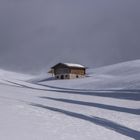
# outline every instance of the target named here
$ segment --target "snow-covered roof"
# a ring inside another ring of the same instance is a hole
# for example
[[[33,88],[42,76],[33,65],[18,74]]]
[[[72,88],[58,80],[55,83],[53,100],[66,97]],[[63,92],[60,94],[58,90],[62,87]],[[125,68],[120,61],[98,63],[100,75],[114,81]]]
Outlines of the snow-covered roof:
[[[59,63],[57,64],[51,68],[54,68],[59,65],[62,64],[60,65],[64,65],[68,67],[73,67],[82,68],[86,68],[86,67],[80,64],[70,63]]]
[[[63,64],[68,66],[69,67],[75,67],[84,68],[86,67],[80,64],[70,63],[63,63]]]

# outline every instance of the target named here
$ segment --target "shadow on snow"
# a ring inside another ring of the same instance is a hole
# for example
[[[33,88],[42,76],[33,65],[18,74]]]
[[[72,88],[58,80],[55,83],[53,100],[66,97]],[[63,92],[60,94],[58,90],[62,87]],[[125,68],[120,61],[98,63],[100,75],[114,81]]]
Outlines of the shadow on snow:
[[[64,93],[77,94],[84,95],[95,96],[106,97],[113,98],[124,99],[129,100],[133,100],[140,101],[140,91],[139,89],[133,90],[129,89],[131,90],[125,90],[127,89],[121,90],[96,90],[76,89],[65,88],[53,86],[46,85],[42,84],[37,84],[40,85],[51,88],[53,89],[48,91],[51,91]]]
[[[62,90],[48,89],[38,88],[32,87],[25,85],[20,84],[15,82],[7,81],[7,82],[15,84],[19,86],[22,86],[22,88],[27,88],[37,90],[47,91],[54,92],[69,94],[85,95],[102,97],[114,98],[119,99],[131,100],[140,101],[140,91],[138,90],[129,90],[131,91],[127,90],[103,90],[99,91],[101,90],[96,91],[96,90],[91,92],[87,91],[78,91]]]
[[[116,131],[116,132],[121,134],[135,139],[135,140],[139,140],[140,136],[140,132],[124,126],[116,123],[112,121],[106,119],[93,116],[89,117],[91,116],[87,116],[83,114],[73,112],[65,110],[52,107],[46,106],[40,104],[30,103],[30,105],[41,108],[56,112],[61,113],[68,116],[76,118],[90,122],[95,124],[106,128],[111,130]]]
[[[106,109],[116,111],[125,113],[129,113],[137,115],[140,115],[140,109],[134,109],[122,107],[112,106],[113,105],[108,105],[97,103],[88,102],[82,101],[73,100],[67,99],[57,98],[45,97],[44,96],[40,97],[40,98],[52,100],[58,101],[66,103],[70,103],[73,104],[86,106],[95,107],[103,109]]]
[[[103,90],[105,89],[99,90],[85,89],[83,89],[79,88],[81,89],[75,88],[71,89],[73,88],[68,88],[53,86],[40,83],[35,83],[38,85],[39,85],[50,88],[55,89],[64,90],[77,91],[84,91],[88,92],[86,91],[90,92],[94,92],[97,91],[95,92],[106,91],[104,92],[108,91],[111,92],[109,91],[113,92],[117,92],[115,91],[120,92],[136,92],[140,93],[140,89],[117,89],[119,90],[113,89],[109,89]]]

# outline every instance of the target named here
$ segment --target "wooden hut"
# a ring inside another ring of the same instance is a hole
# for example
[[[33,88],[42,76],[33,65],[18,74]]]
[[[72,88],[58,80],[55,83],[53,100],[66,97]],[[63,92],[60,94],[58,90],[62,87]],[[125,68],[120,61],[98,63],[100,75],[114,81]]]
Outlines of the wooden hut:
[[[51,68],[51,72],[53,72],[52,74],[54,75],[56,79],[72,79],[85,77],[86,73],[86,67],[83,67],[85,66],[79,64],[65,63],[59,63],[57,64]]]

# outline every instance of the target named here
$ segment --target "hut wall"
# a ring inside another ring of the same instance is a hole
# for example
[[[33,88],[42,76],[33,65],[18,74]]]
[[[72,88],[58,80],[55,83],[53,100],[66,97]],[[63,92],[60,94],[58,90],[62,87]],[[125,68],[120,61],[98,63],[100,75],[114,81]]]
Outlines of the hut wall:
[[[84,78],[86,76],[84,75],[74,74],[70,74],[69,77],[69,79],[73,79],[80,78]]]
[[[70,69],[68,68],[56,68],[55,71],[55,75],[62,74],[70,73]]]
[[[81,75],[85,75],[85,70],[83,69],[71,69],[71,72],[69,73],[74,74]]]

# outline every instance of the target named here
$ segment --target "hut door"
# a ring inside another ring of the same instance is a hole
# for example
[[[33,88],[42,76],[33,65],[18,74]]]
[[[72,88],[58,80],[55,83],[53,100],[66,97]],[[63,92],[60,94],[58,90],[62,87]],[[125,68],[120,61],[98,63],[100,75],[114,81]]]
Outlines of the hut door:
[[[61,75],[61,79],[64,79],[64,75]]]

